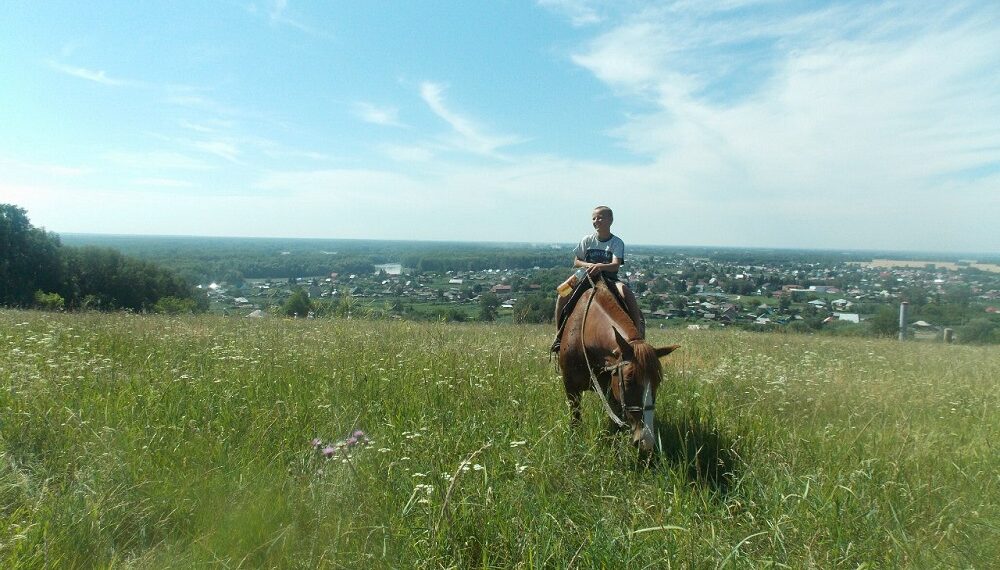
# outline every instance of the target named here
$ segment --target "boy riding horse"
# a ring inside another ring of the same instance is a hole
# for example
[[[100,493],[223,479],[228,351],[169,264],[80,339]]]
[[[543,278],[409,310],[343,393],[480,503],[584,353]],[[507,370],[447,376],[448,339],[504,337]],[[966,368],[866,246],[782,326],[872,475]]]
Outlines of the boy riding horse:
[[[619,268],[625,261],[624,243],[619,237],[612,234],[610,229],[613,222],[613,212],[608,206],[597,206],[592,213],[592,222],[595,232],[583,237],[574,254],[574,268],[584,268],[592,279],[598,279],[602,274],[615,284],[618,292],[624,301],[629,314],[635,324],[641,338],[645,338],[645,322],[636,300],[629,287],[618,278]],[[560,316],[564,305],[569,297],[560,296],[557,300],[555,314],[556,327],[560,326]],[[557,350],[559,342],[558,337],[552,349]]]

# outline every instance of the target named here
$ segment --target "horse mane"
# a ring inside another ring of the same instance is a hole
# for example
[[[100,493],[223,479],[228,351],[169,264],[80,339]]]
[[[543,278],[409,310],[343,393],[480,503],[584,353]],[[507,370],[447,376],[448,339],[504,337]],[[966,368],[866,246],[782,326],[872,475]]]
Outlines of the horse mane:
[[[619,304],[615,294],[610,291],[607,287],[601,287],[601,282],[599,282],[594,291],[594,301],[610,319],[613,323],[619,329],[623,336],[631,342],[639,338],[639,332],[632,319],[622,306]]]
[[[632,361],[634,377],[659,380],[662,376],[662,365],[655,352],[655,348],[644,339],[640,339],[638,330],[628,313],[621,306],[612,292],[605,287],[598,285],[593,293],[595,296],[594,300],[603,311],[627,339],[634,352],[634,357]]]
[[[644,378],[658,382],[662,377],[662,365],[655,352],[655,348],[644,340],[638,340],[630,343],[633,349],[635,357],[633,361],[633,367],[634,377],[639,378]]]

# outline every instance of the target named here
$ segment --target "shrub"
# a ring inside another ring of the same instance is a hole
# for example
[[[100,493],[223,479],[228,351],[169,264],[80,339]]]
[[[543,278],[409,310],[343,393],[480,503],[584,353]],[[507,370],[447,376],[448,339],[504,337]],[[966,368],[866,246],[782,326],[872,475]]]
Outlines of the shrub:
[[[958,328],[957,333],[958,341],[965,344],[985,344],[1000,343],[1000,326],[996,323],[988,319],[980,318],[971,321],[967,324]]]
[[[64,309],[65,302],[62,296],[57,293],[46,293],[38,289],[34,294],[34,302],[37,307],[44,310],[56,311]]]
[[[197,304],[195,300],[191,299],[187,299],[170,296],[160,297],[154,305],[153,310],[157,313],[168,314],[172,315],[193,313],[196,312]]]
[[[288,316],[297,316],[306,317],[312,310],[312,303],[307,292],[301,289],[296,289],[282,306],[282,312]]]

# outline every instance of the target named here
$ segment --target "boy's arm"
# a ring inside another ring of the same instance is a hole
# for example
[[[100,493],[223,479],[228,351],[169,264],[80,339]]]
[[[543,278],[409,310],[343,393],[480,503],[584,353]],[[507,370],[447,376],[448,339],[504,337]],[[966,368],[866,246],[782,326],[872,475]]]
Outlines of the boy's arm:
[[[602,271],[617,272],[621,265],[621,259],[617,256],[613,256],[611,263],[601,264],[603,263],[589,263],[576,257],[574,263],[574,267],[585,268],[588,270],[588,274],[592,277],[597,277]]]

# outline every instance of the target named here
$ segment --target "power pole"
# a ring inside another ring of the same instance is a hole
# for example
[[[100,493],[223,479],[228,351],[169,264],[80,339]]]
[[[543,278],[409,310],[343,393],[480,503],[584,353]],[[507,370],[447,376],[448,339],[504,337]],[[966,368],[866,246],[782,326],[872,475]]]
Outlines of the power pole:
[[[909,308],[909,303],[905,301],[900,302],[899,317],[899,340],[902,341],[906,340],[906,331]]]

